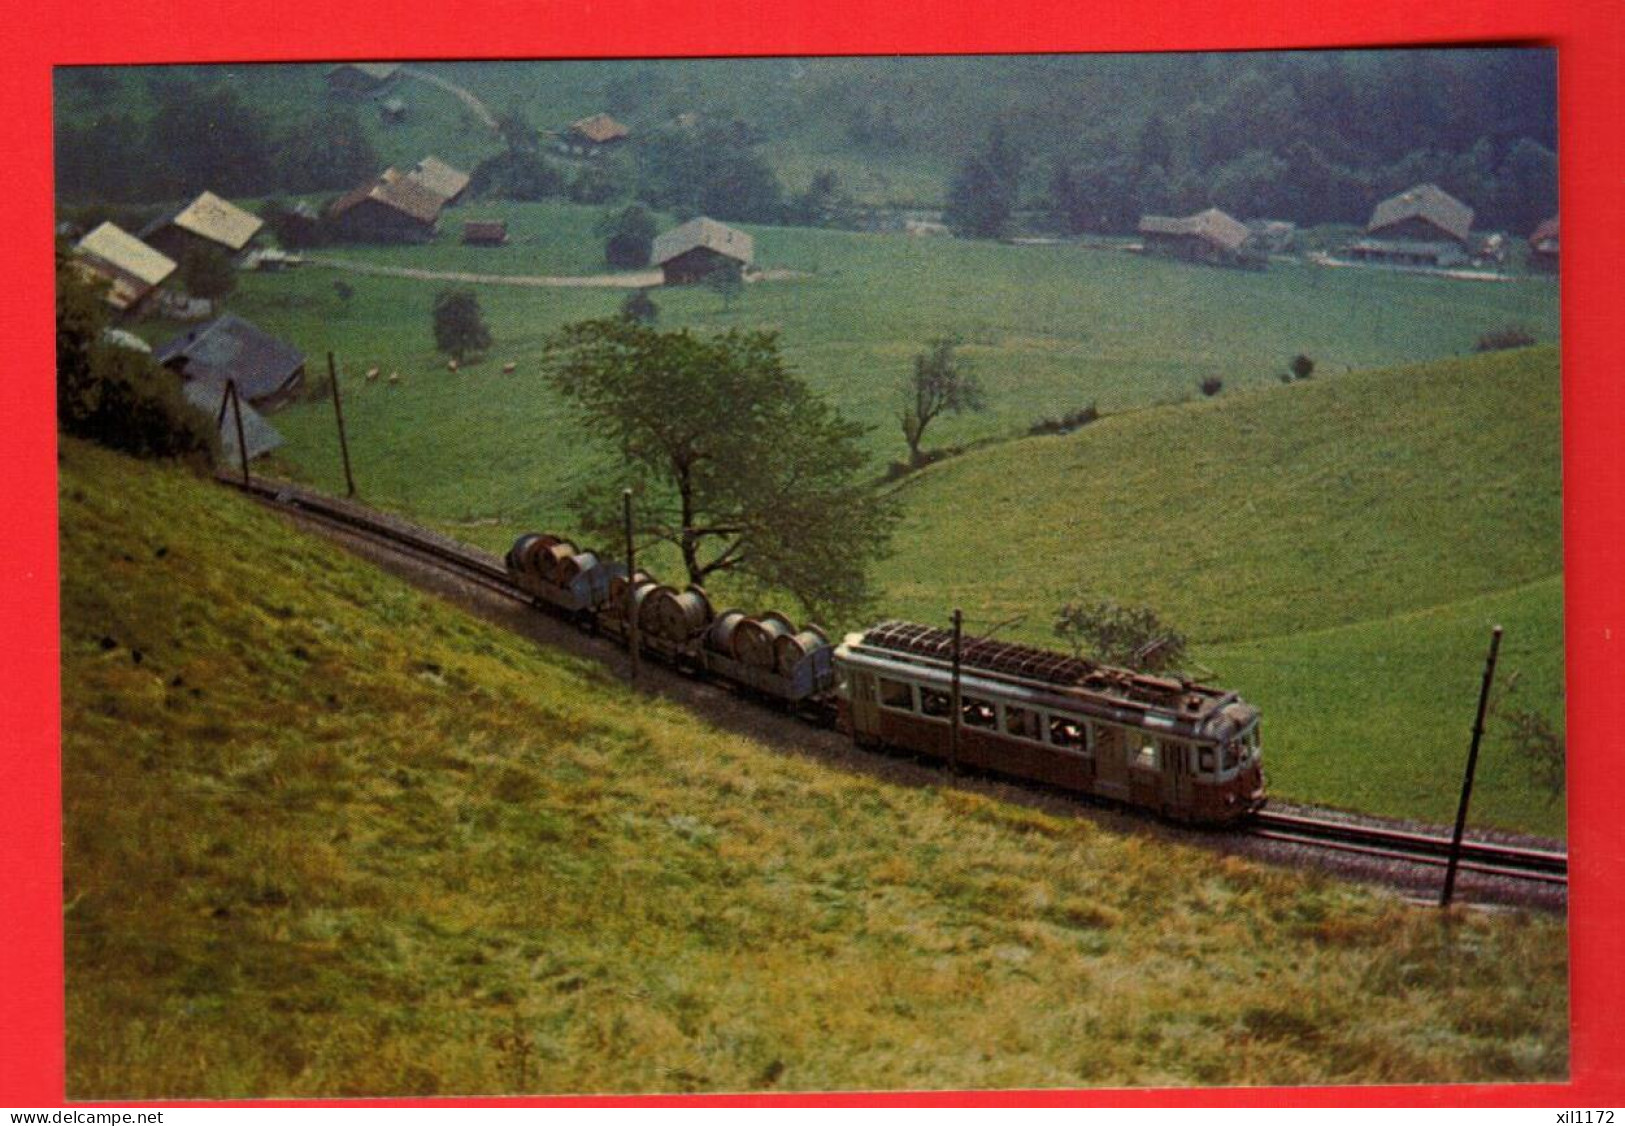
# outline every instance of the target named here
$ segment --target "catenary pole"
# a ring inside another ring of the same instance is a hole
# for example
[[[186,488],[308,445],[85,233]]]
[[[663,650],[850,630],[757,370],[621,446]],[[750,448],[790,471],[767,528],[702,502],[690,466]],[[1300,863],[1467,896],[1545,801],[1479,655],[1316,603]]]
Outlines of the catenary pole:
[[[342,458],[347,487],[347,496],[354,497],[356,493],[352,472],[338,380],[333,352],[329,351],[327,355],[327,362]]]
[[[1448,907],[1452,901],[1461,848],[1489,697],[1503,631],[1498,624],[1493,630],[1485,667],[1456,820],[1454,826],[1445,880],[1440,903],[1441,907]]]

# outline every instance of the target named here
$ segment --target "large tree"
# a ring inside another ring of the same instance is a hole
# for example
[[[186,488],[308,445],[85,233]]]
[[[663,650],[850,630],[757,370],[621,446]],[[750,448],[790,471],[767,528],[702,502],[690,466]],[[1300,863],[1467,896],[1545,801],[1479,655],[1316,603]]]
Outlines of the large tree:
[[[441,351],[451,354],[460,362],[468,352],[484,352],[491,344],[491,335],[482,315],[477,296],[470,290],[454,289],[443,291],[436,296],[433,306],[433,329],[437,347]]]
[[[958,351],[961,342],[956,338],[948,337],[931,341],[926,351],[915,356],[913,373],[902,389],[899,421],[909,448],[911,465],[919,466],[924,461],[921,444],[925,430],[934,419],[945,413],[955,414],[985,409],[984,394],[979,379]]]
[[[869,601],[868,568],[885,551],[895,519],[895,508],[860,479],[867,461],[860,440],[863,429],[843,418],[784,367],[774,333],[736,331],[705,338],[685,330],[661,332],[626,318],[568,325],[548,341],[549,381],[576,409],[585,428],[602,439],[612,460],[576,498],[577,512],[589,531],[619,540],[621,488],[633,488],[638,536],[671,544],[680,555],[689,581],[700,585],[716,575],[729,574],[761,590],[789,592],[813,615],[846,616]]]

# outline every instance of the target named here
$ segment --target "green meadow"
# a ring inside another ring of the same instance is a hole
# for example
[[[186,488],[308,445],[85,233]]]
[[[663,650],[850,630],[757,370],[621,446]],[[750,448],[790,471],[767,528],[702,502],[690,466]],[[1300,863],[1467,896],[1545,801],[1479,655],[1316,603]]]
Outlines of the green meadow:
[[[66,1097],[82,1100],[621,1092],[1561,1081],[1568,1072],[1566,941],[1561,917],[1414,907],[1385,895],[1180,844],[1138,821],[1042,811],[980,790],[909,784],[767,747],[659,699],[634,695],[611,673],[467,616],[203,479],[63,440],[60,463]]]
[[[1559,382],[1556,347],[1473,357],[1480,333],[1516,322],[1555,342],[1558,291],[1547,279],[1491,283],[1277,264],[1264,274],[1217,270],[1074,246],[1024,246],[800,229],[752,228],[760,266],[793,274],[751,285],[731,306],[707,289],[654,290],[663,327],[774,329],[792,368],[869,429],[874,473],[904,453],[894,407],[913,355],[933,336],[958,333],[987,390],[987,412],[938,420],[925,445],[970,448],[898,486],[907,515],[893,555],[876,573],[884,613],[941,621],[956,604],[982,624],[1022,615],[1007,633],[1043,643],[1055,607],[1081,593],[1152,605],[1192,637],[1199,661],[1267,709],[1273,786],[1281,797],[1436,819],[1448,817],[1489,617],[1520,610],[1530,626],[1518,703],[1561,721]],[[489,357],[452,374],[432,345],[429,308],[442,282],[361,276],[308,266],[282,275],[246,275],[231,308],[301,346],[317,368],[335,351],[360,494],[499,551],[523,530],[571,528],[567,500],[594,469],[596,450],[541,378],[543,341],[561,324],[616,312],[625,290],[478,287],[495,342]],[[392,265],[517,275],[598,272],[593,209],[553,203],[470,207],[467,214],[509,218],[517,243],[496,251],[458,246],[454,210],[436,243],[418,248],[339,248],[331,253]],[[288,440],[272,468],[332,490],[343,486],[331,407],[324,397],[280,412],[274,422]],[[1504,749],[1489,756],[1475,814],[1486,823],[1561,834],[1563,805],[1533,791]],[[1030,423],[1095,402],[1107,417],[1067,437],[1025,438]],[[1284,387],[1279,375],[1300,351],[1316,360],[1314,378]],[[1210,400],[1196,386],[1209,376],[1225,386]]]

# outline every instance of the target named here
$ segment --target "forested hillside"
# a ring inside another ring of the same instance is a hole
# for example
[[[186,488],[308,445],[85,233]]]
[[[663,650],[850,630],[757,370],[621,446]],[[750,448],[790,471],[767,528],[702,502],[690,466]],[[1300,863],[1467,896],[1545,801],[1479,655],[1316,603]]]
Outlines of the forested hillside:
[[[319,66],[63,69],[57,79],[59,192],[67,201],[164,201],[204,188],[253,196],[338,189],[383,161],[417,157],[428,149],[472,164],[596,112],[612,113],[633,129],[629,151],[585,177],[571,164],[535,157],[532,195],[560,194],[595,203],[632,196],[758,222],[842,223],[872,205],[940,207],[966,175],[995,174],[1025,226],[1073,232],[1129,230],[1141,212],[1186,212],[1213,204],[1243,217],[1269,216],[1307,224],[1364,222],[1375,200],[1419,182],[1433,181],[1477,209],[1477,227],[1525,232],[1556,208],[1556,56],[1542,49],[1254,54],[448,63],[423,65],[465,86],[505,122],[503,136],[473,127],[461,105],[443,90],[411,82],[409,125],[386,127],[370,103],[336,102],[326,95]],[[673,199],[673,182],[694,187],[693,199]]]

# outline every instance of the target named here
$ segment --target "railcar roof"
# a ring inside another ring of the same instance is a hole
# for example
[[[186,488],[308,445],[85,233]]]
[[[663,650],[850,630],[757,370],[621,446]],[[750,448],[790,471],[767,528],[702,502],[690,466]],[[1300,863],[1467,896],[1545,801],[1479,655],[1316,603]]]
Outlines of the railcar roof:
[[[1080,710],[1202,737],[1226,738],[1243,728],[1257,712],[1231,692],[1187,680],[1146,675],[1026,645],[972,639],[961,642],[961,668],[966,676],[979,680],[989,680],[1076,703]],[[951,668],[953,638],[950,630],[890,620],[846,639],[841,655],[903,671],[915,669],[941,675]]]

